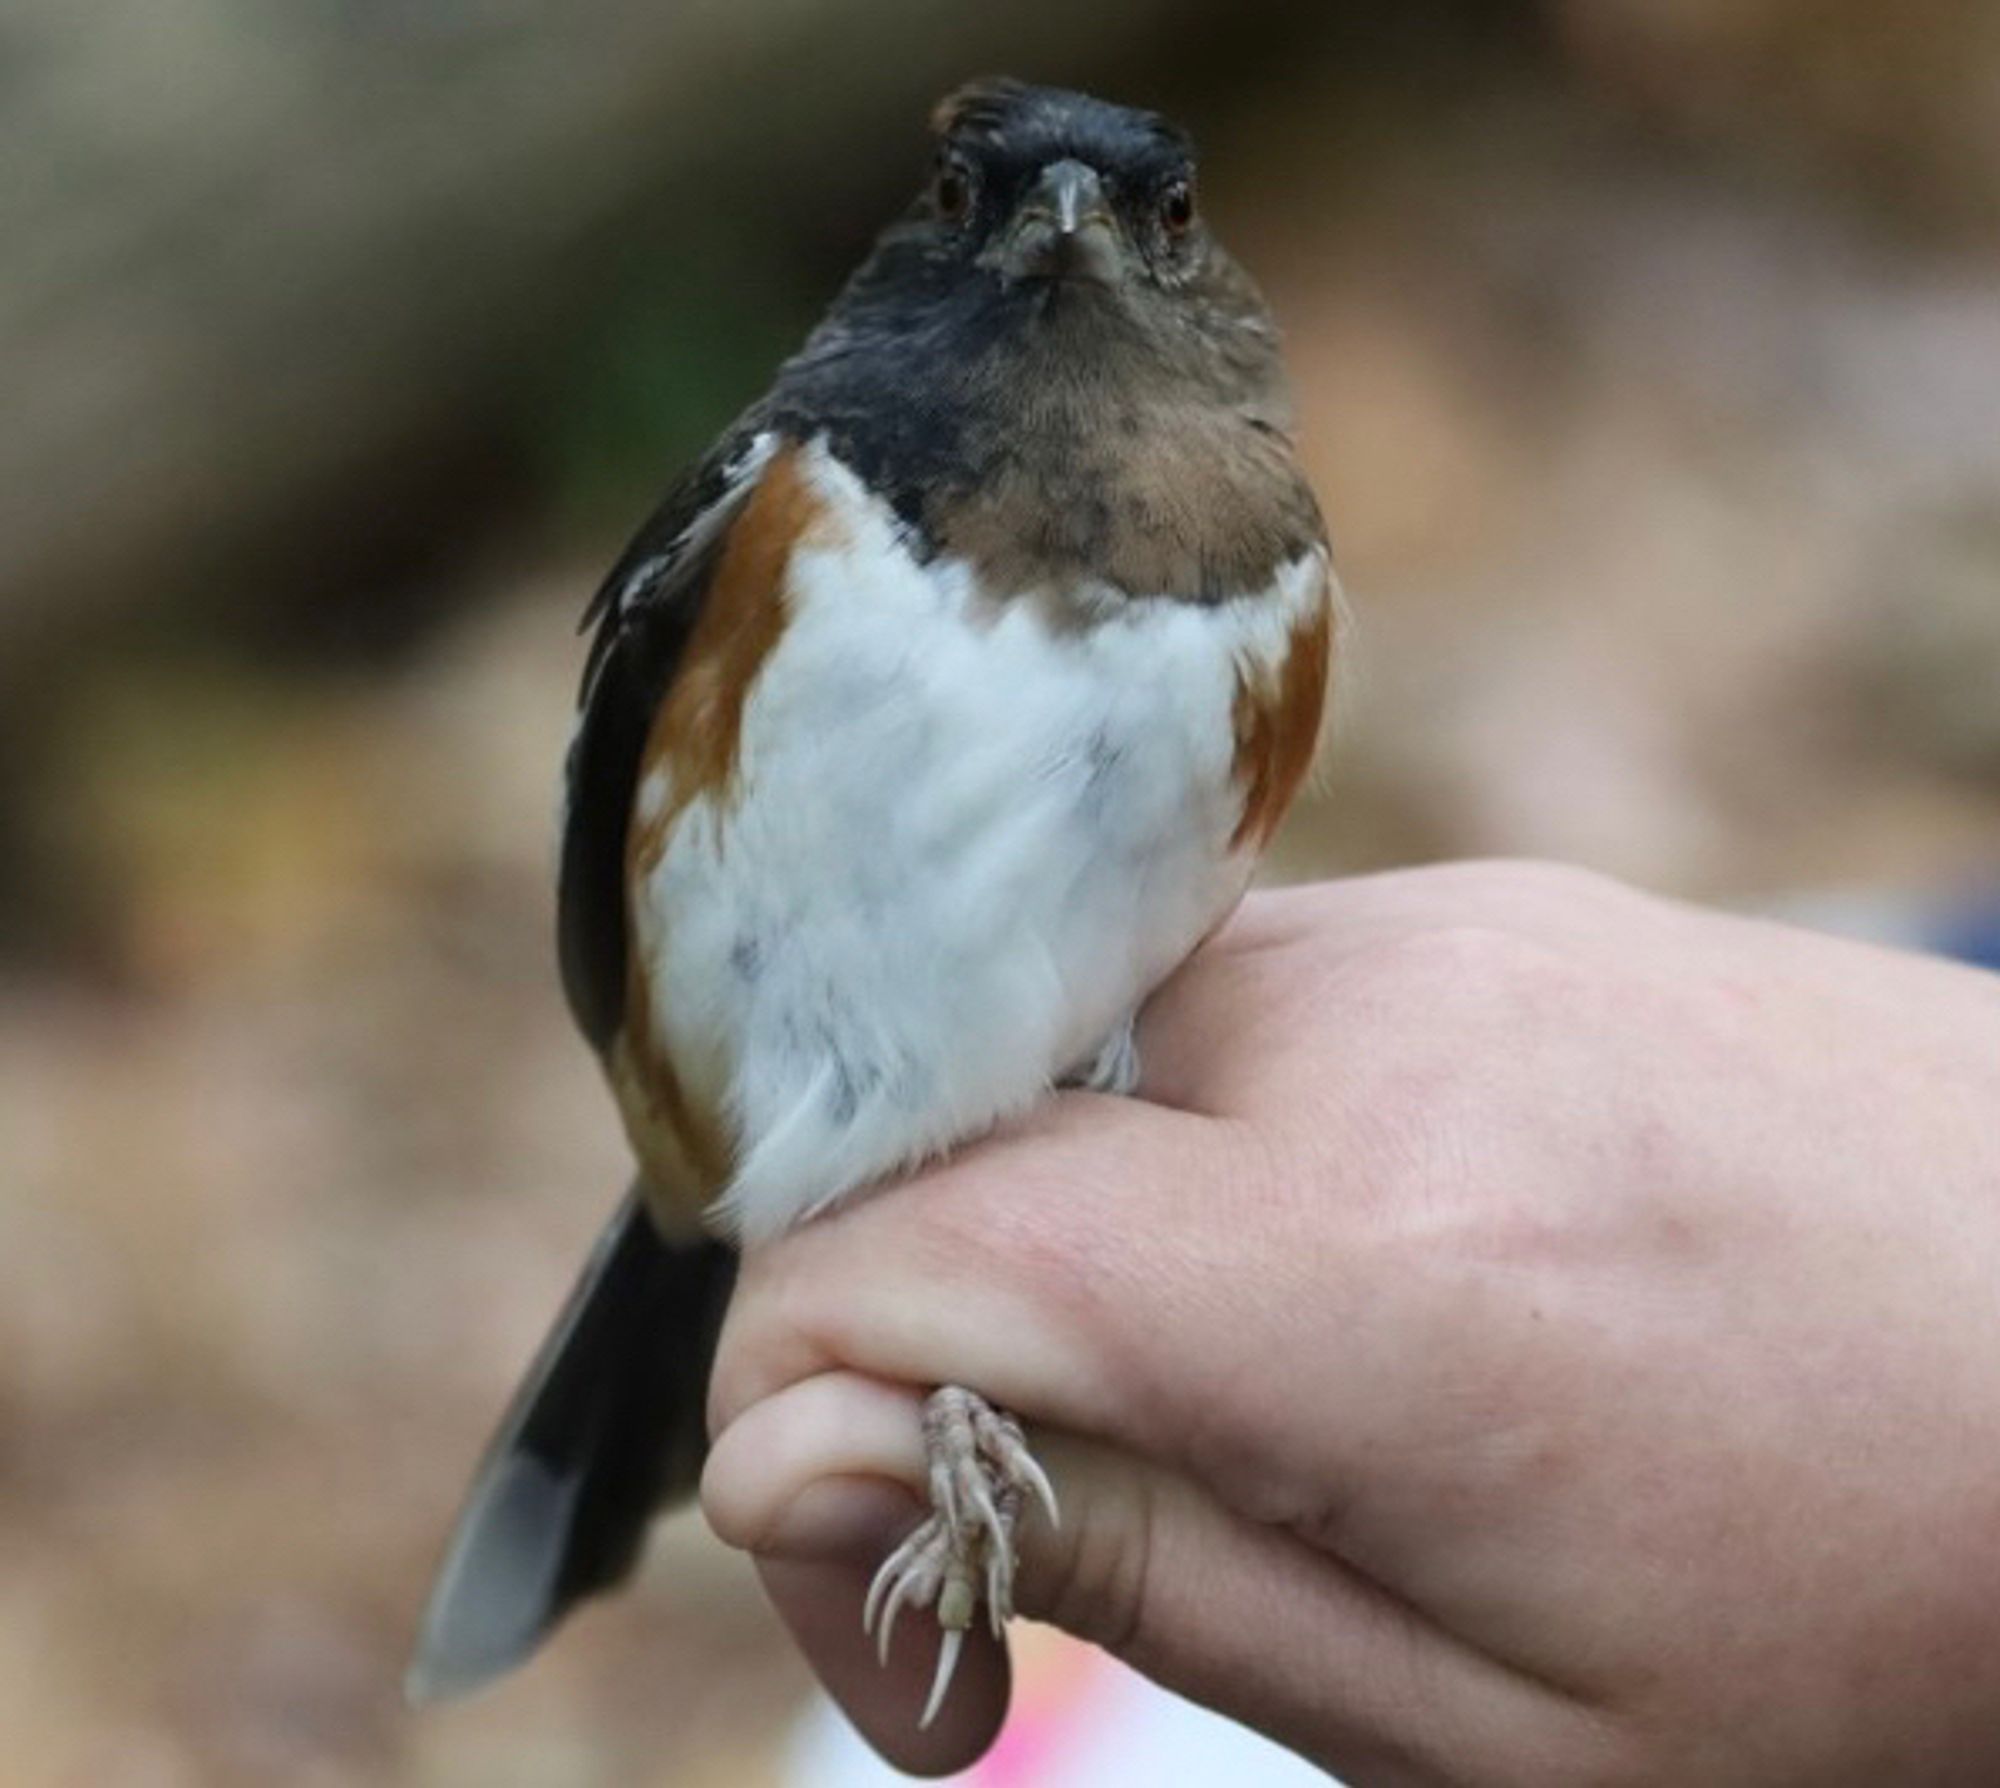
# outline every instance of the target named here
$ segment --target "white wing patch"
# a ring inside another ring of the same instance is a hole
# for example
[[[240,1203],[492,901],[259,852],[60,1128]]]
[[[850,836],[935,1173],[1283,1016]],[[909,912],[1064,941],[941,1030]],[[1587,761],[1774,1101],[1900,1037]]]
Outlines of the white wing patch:
[[[622,616],[633,602],[682,562],[708,548],[732,519],[740,503],[777,450],[776,434],[767,430],[755,434],[723,469],[724,489],[717,499],[698,512],[664,550],[638,563],[613,595],[614,613]]]
[[[694,516],[661,553],[648,556],[633,568],[613,593],[607,625],[617,625],[635,602],[687,559],[707,549],[727,527],[779,445],[777,436],[769,430],[756,433],[723,469],[724,487],[720,495]],[[557,788],[556,821],[551,843],[552,867],[557,875],[575,796],[569,774],[577,739],[586,721],[604,664],[601,658],[592,667],[579,695],[565,747],[564,771]]]

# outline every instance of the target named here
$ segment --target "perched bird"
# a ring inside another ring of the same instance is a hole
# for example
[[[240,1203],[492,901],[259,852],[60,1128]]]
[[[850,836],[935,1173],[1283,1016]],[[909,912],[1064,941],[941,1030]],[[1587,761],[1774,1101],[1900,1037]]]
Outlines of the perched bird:
[[[735,1254],[1017,1113],[1059,1082],[1131,1092],[1137,1008],[1233,908],[1314,755],[1335,643],[1336,600],[1322,520],[1295,458],[1277,334],[1256,288],[1203,224],[1190,139],[1164,117],[1065,92],[988,79],[940,102],[934,171],[775,382],[668,496],[597,591],[584,623],[594,628],[567,765],[559,892],[560,965],[574,1018],[602,1060],[638,1164],[638,1173],[505,1417],[474,1482],[432,1594],[409,1679],[417,1698],[468,1690],[527,1658],[570,1606],[627,1574],[653,1512],[692,1490],[705,1450],[704,1393]],[[1055,1518],[1054,1498],[1014,1422],[964,1387],[940,1387],[924,1406],[934,1511],[883,1567],[865,1616],[884,1641],[901,1607],[932,1607],[945,1633],[929,1719],[981,1600],[996,1628],[1010,1610],[1014,1528],[1030,1495]]]

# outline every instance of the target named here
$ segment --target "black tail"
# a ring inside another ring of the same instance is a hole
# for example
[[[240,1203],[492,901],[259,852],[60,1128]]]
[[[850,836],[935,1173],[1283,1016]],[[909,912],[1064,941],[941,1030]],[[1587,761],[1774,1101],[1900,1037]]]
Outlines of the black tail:
[[[575,1602],[618,1582],[631,1568],[655,1509],[693,1489],[706,1451],[704,1403],[717,1332],[734,1278],[735,1256],[715,1242],[670,1246],[659,1237],[636,1191],[627,1196],[601,1237],[482,1460],[436,1579],[404,1687],[412,1702],[439,1699],[473,1690],[527,1659]]]

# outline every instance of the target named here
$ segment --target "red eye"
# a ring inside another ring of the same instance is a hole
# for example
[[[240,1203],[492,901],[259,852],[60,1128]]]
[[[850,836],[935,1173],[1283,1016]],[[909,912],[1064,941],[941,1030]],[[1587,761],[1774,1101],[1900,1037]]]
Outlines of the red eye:
[[[1182,235],[1191,225],[1196,211],[1192,185],[1184,180],[1177,180],[1166,189],[1160,200],[1160,216],[1162,224],[1170,235]]]
[[[968,172],[962,164],[954,160],[944,163],[935,174],[932,192],[933,203],[939,215],[949,221],[956,221],[964,215],[970,204],[971,184]]]

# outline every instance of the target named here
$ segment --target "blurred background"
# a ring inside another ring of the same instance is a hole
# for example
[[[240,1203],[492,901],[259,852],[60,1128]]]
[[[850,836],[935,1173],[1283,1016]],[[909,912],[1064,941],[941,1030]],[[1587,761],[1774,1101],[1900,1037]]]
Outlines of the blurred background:
[[[1341,748],[1324,793],[1286,833],[1280,874],[1334,873],[1472,852],[1548,853],[1693,895],[1830,916],[1923,940],[1972,935],[2000,878],[2000,10],[1981,0],[1108,0],[969,8],[896,0],[0,0],[0,1344],[0,1777],[24,1784],[691,1784],[777,1781],[787,1722],[807,1691],[743,1569],[685,1517],[666,1524],[642,1593],[585,1613],[526,1675],[471,1705],[410,1717],[395,1690],[417,1606],[473,1456],[624,1173],[618,1125],[559,1000],[551,949],[550,818],[585,597],[674,467],[754,393],[924,169],[927,104],[965,75],[1001,69],[1170,108],[1199,133],[1210,217],[1264,282],[1290,338],[1307,451],[1361,626]]]

